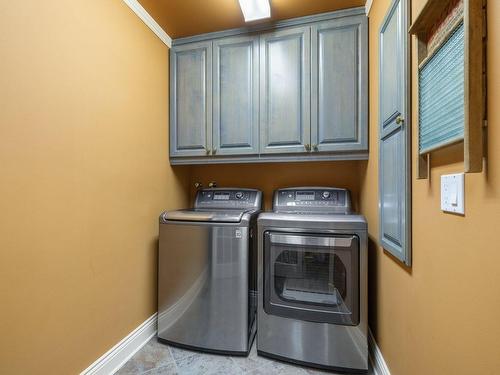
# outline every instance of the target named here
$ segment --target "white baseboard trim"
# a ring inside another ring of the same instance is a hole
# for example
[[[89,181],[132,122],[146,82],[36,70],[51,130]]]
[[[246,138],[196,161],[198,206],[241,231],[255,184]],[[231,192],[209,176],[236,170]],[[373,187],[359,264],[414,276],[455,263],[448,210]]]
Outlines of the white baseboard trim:
[[[137,352],[153,337],[157,334],[157,313],[155,313],[112,348],[93,363],[79,375],[106,375],[113,374],[118,370]],[[368,331],[368,342],[369,360],[372,365],[374,375],[391,375],[388,367],[378,346],[370,329]]]
[[[106,375],[113,374],[119,369],[157,333],[157,312],[149,318],[112,348],[93,363],[87,368],[79,375]]]
[[[123,0],[136,15],[159,37],[160,41],[161,39],[170,49],[172,44],[172,39],[165,31],[141,5],[137,0]]]
[[[390,371],[375,340],[373,334],[369,328],[368,340],[369,354],[369,359],[373,367],[374,375],[390,375]]]

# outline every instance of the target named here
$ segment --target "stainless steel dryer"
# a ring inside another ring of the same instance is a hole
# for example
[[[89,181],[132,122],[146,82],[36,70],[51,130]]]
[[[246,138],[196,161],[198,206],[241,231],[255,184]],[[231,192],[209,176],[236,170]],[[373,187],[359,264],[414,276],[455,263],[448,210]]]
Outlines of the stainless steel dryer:
[[[255,335],[256,295],[256,243],[253,239],[256,225],[256,219],[262,204],[262,192],[251,189],[229,189],[213,188],[198,191],[193,209],[165,212],[160,217],[158,291],[158,340],[177,346],[209,352],[238,355],[247,355]]]
[[[367,224],[364,217],[352,213],[349,191],[344,189],[315,187],[278,189],[274,194],[273,212],[259,214],[258,222],[258,314],[257,349],[259,354],[299,364],[345,372],[367,373],[368,367],[367,328]]]

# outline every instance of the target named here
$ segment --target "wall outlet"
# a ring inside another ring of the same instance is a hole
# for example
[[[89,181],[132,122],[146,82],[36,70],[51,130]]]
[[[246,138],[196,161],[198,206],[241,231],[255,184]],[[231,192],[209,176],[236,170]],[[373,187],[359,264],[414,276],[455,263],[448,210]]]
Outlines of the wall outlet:
[[[441,209],[442,211],[454,213],[463,215],[465,213],[464,208],[464,172],[459,174],[441,175]]]

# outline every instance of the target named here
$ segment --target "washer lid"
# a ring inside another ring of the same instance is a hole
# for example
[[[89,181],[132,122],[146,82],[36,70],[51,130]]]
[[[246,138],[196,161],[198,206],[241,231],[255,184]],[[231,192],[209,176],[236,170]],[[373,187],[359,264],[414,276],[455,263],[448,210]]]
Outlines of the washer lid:
[[[216,222],[233,223],[237,223],[241,221],[243,214],[247,211],[237,210],[215,210],[217,211],[210,210],[187,209],[181,210],[167,212],[163,214],[163,219],[167,221],[180,221],[203,222]]]

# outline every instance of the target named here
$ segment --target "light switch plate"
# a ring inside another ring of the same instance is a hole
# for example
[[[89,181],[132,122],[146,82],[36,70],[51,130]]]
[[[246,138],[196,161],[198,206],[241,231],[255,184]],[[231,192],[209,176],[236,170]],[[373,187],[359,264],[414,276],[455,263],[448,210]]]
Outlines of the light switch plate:
[[[459,214],[464,214],[464,173],[459,174],[441,175],[441,210],[448,212]]]

